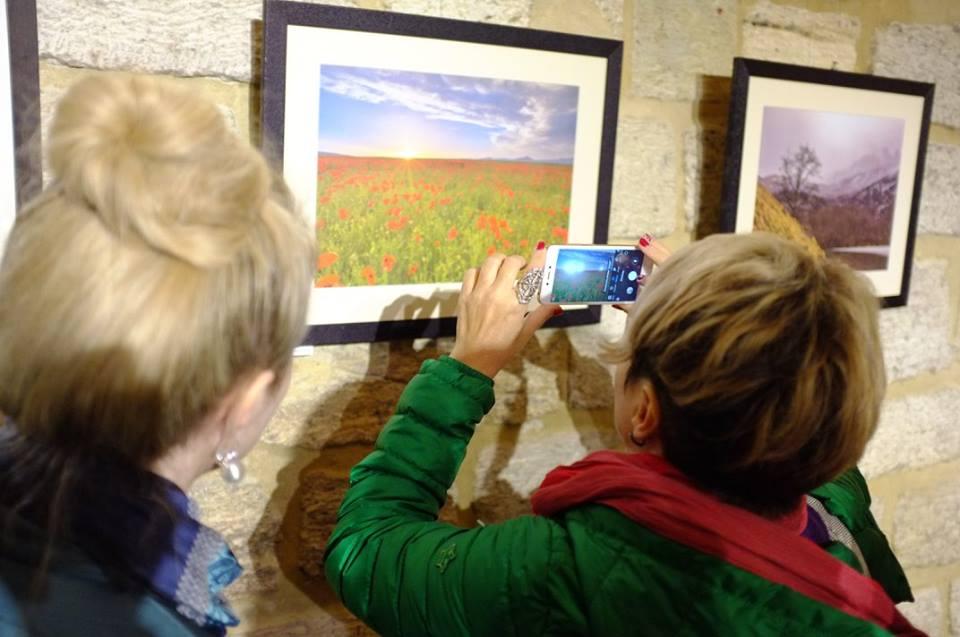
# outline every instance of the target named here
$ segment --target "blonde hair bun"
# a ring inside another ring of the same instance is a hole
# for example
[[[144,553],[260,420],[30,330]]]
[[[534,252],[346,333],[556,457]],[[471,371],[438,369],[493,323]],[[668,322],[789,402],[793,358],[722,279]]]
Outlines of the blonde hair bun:
[[[216,106],[172,81],[131,75],[105,74],[85,78],[72,87],[59,103],[50,131],[48,150],[53,177],[65,197],[85,206],[100,219],[107,230],[125,241],[137,239],[150,248],[203,269],[226,264],[249,234],[249,226],[261,212],[271,187],[272,174],[259,154],[232,134]]]

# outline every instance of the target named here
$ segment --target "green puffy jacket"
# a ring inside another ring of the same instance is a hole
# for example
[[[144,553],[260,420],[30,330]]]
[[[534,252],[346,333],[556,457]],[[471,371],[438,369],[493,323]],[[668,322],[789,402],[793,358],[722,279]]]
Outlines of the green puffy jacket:
[[[654,534],[610,508],[591,504],[569,510],[556,517],[525,516],[495,525],[466,529],[435,521],[476,425],[494,403],[492,380],[447,357],[426,362],[401,396],[396,412],[379,437],[375,450],[352,470],[350,487],[340,508],[338,524],[326,548],[326,576],[347,607],[382,635],[486,636],[587,635],[885,635],[884,630],[721,561]],[[860,545],[871,573],[897,601],[911,597],[904,575],[869,512],[869,494],[860,474],[854,471],[815,493],[829,512],[843,520]],[[853,559],[852,554],[838,546],[832,552],[842,559]]]

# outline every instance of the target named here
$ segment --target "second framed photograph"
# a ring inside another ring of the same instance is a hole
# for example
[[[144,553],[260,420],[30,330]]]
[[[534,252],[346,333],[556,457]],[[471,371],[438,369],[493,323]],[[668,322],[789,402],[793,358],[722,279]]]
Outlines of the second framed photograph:
[[[315,344],[448,335],[454,331],[456,299],[463,273],[495,252],[529,255],[538,243],[604,243],[607,236],[623,42],[516,28],[402,14],[272,0],[266,0],[262,100],[264,148],[282,161],[284,174],[315,231],[318,251],[308,341]],[[551,325],[572,325],[599,321],[598,307],[574,309],[554,319]]]
[[[771,231],[799,241],[813,252],[839,258],[869,277],[886,306],[905,305],[907,298],[934,86],[927,83],[735,58],[723,195],[722,230],[738,232]]]

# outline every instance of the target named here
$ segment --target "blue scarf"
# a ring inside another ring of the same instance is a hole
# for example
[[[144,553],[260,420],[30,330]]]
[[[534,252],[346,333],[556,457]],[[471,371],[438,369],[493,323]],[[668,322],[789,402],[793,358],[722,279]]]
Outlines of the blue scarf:
[[[114,460],[88,456],[70,459],[76,476],[68,497],[66,540],[84,551],[113,578],[132,587],[145,588],[192,622],[216,635],[225,635],[227,627],[240,623],[221,593],[241,574],[242,568],[222,536],[198,521],[196,503],[174,484],[159,476]],[[58,458],[49,446],[27,439],[7,425],[0,428],[0,473],[6,486],[39,482],[43,473],[42,462]],[[49,501],[41,497],[34,506],[27,507],[23,514],[27,521],[45,529],[44,510]],[[0,507],[10,506],[15,500],[7,501],[10,494],[0,494]],[[24,462],[23,458],[37,458],[38,462]]]

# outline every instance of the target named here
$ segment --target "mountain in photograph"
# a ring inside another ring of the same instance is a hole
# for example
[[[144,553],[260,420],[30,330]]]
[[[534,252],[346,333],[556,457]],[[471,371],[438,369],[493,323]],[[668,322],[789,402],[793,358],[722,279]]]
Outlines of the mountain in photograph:
[[[822,208],[826,206],[838,206],[853,205],[871,210],[876,216],[884,216],[892,214],[895,203],[900,159],[898,153],[890,149],[862,156],[845,168],[830,176],[829,180],[820,181],[811,179],[806,191],[805,208]],[[772,174],[761,177],[759,181],[770,192],[780,196],[786,189],[786,178],[781,174]]]

